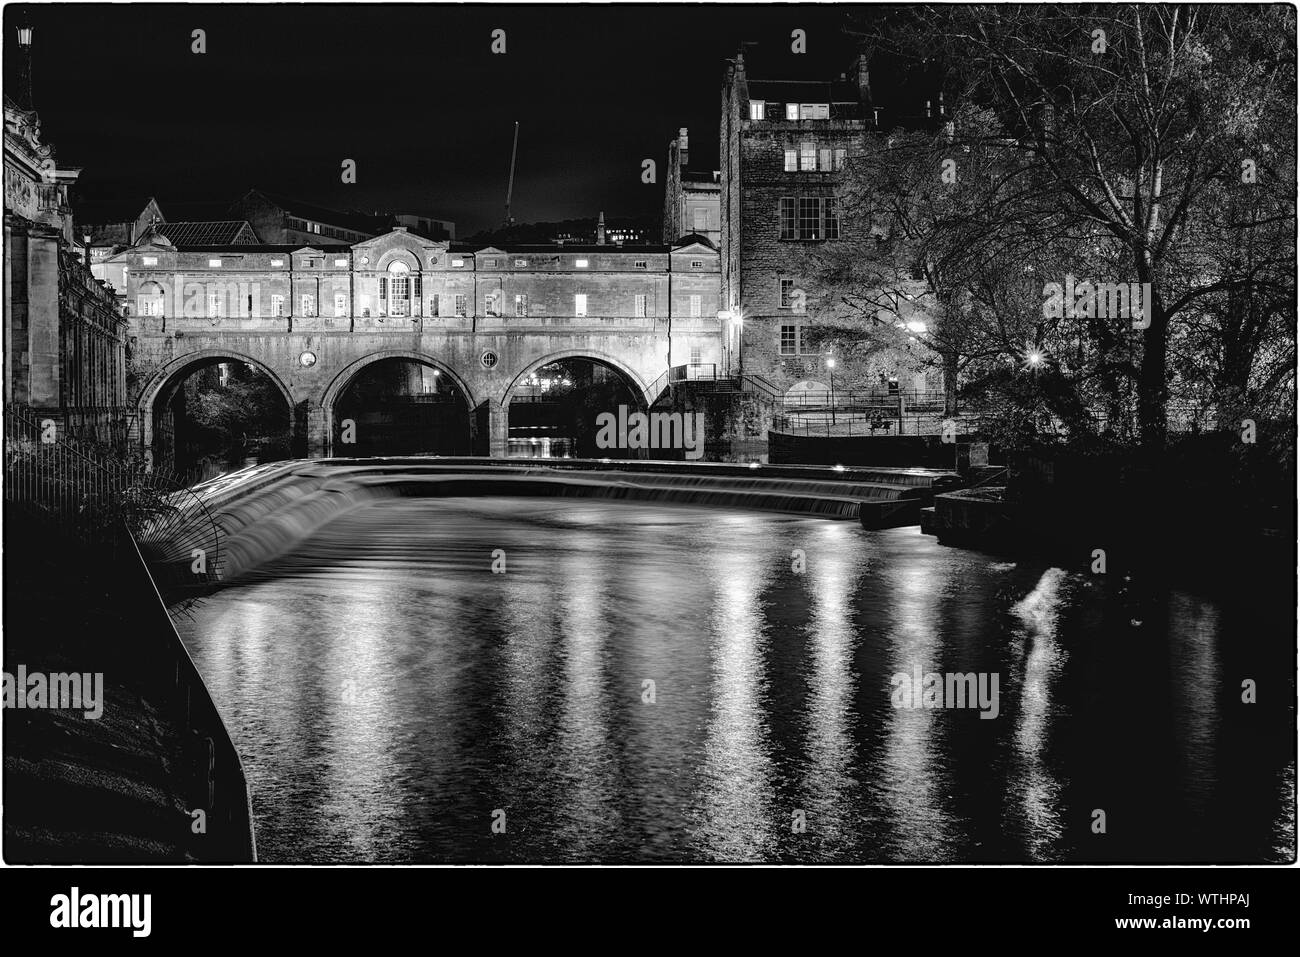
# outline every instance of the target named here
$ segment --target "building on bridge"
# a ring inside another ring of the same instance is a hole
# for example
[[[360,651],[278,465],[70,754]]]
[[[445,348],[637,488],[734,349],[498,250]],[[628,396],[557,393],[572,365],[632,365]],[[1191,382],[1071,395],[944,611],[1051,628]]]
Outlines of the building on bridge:
[[[349,387],[368,366],[385,359],[408,359],[435,370],[463,401],[474,452],[506,455],[511,406],[544,367],[569,359],[589,360],[619,376],[639,406],[652,404],[665,389],[672,368],[716,369],[725,364],[720,329],[719,255],[710,245],[689,237],[675,245],[473,245],[427,239],[401,228],[345,246],[301,243],[215,246],[172,243],[162,223],[104,264],[126,276],[120,304],[129,317],[134,397],[140,416],[140,439],[149,446],[181,383],[195,369],[218,362],[244,362],[268,374],[291,411],[296,454],[348,454],[348,440],[334,409]]]
[[[125,356],[125,321],[117,310],[114,296],[86,265],[87,251],[74,232],[68,192],[81,170],[62,166],[56,160],[53,147],[42,142],[39,116],[31,106],[29,89],[18,89],[16,99],[4,98],[4,289],[6,305],[4,325],[5,405],[28,406],[39,420],[51,419],[74,436],[108,442],[123,438],[126,426]],[[31,29],[20,28],[17,55],[30,57]]]
[[[721,248],[721,171],[690,169],[689,132],[684,126],[670,143],[665,190],[664,233],[665,240],[689,234],[697,235],[706,239],[716,248]]]

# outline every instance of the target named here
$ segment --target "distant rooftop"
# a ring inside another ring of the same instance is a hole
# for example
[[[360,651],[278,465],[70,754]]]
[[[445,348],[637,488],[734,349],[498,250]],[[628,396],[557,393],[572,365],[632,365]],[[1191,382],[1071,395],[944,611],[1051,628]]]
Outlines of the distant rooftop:
[[[159,223],[159,231],[175,246],[217,246],[232,245],[241,246],[256,245],[259,241],[250,225],[244,220],[227,220],[212,222],[196,222],[190,221]]]

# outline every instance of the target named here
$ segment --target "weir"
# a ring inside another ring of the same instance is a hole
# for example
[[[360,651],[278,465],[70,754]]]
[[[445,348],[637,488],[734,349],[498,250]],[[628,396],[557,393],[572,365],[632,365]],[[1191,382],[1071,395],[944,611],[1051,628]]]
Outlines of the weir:
[[[749,509],[848,520],[860,519],[868,527],[916,523],[921,506],[932,500],[934,494],[961,484],[956,473],[914,469],[871,469],[640,461],[558,460],[540,464],[534,460],[497,461],[480,458],[416,458],[295,460],[242,470],[193,488],[219,530],[222,545],[216,568],[208,567],[210,581],[231,581],[289,550],[293,545],[345,512],[380,497],[506,496],[588,498]]]

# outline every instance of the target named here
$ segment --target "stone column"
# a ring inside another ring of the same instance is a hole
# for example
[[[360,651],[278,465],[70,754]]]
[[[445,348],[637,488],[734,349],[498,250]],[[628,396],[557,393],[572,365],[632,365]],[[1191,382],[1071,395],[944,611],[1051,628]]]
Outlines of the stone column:
[[[503,405],[496,399],[489,400],[488,419],[490,456],[494,458],[505,458],[508,454],[508,423],[509,409],[508,405]]]
[[[332,436],[327,410],[317,403],[308,402],[295,411],[296,415],[306,414],[307,455],[311,458],[319,458],[331,455]]]

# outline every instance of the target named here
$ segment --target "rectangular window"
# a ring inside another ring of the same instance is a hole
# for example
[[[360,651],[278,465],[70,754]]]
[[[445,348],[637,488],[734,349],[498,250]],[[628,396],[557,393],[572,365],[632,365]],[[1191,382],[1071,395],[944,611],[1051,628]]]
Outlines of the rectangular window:
[[[806,141],[800,144],[800,171],[816,171],[817,150],[815,142],[811,141]]]
[[[517,268],[523,268],[527,266],[527,259],[514,259],[514,266]]]
[[[702,364],[702,348],[697,344],[692,344],[690,351],[690,364],[699,366],[698,365]]]
[[[459,317],[463,317],[467,315],[467,297],[463,294],[455,294],[455,314]]]
[[[785,309],[791,308],[792,304],[791,296],[794,288],[794,280],[783,278],[779,280],[780,300],[780,308]]]
[[[335,259],[334,262],[335,267],[345,267],[349,264],[347,259]]]
[[[526,294],[515,294],[515,317],[527,317],[528,313],[528,298]]]
[[[345,294],[340,293],[336,293],[334,299],[334,308],[336,317],[340,317],[346,315],[347,307],[347,298]]]
[[[439,296],[435,294],[430,297],[429,304],[429,315],[433,317],[438,317],[440,314],[440,309]]]
[[[463,259],[458,258],[452,260],[451,264],[453,268],[458,268],[463,267],[464,263]]]
[[[832,161],[833,151],[829,148],[820,148],[818,157],[819,167],[822,171],[828,171],[832,169]]]
[[[799,120],[799,105],[796,103],[786,103],[786,120]]]
[[[301,298],[302,316],[315,316],[315,298],[314,294],[302,294]]]
[[[822,238],[820,216],[820,200],[816,197],[799,197],[799,240],[817,240]]]
[[[588,268],[588,259],[577,259],[576,262],[576,268]]]
[[[788,148],[784,150],[784,172],[791,172],[797,171],[798,167],[798,151],[792,148]]]
[[[144,256],[141,263],[145,266],[156,266],[158,262],[157,256]]]
[[[793,240],[797,238],[796,223],[796,199],[792,197],[781,197],[779,206],[780,240]]]
[[[224,317],[224,300],[221,291],[209,291],[208,298],[208,318]]]
[[[765,120],[765,101],[753,100],[750,104],[750,120]]]
[[[404,275],[396,275],[391,278],[390,293],[390,313],[395,316],[403,316],[408,315],[409,297],[410,293],[409,286],[409,278]]]
[[[647,296],[643,294],[639,294],[634,296],[634,316],[638,318],[644,318],[647,314]]]
[[[221,268],[221,259],[209,259],[208,264],[209,268]]]
[[[822,120],[829,119],[829,104],[825,103],[805,103],[799,105],[799,118],[802,119]]]
[[[271,295],[271,304],[272,316],[281,318],[284,314],[284,295]]]
[[[693,230],[698,233],[708,230],[708,209],[697,208],[693,210]]]
[[[689,297],[690,317],[700,317],[702,314],[702,295],[694,294]]]
[[[644,269],[648,268],[648,261],[644,260],[634,260],[634,268],[639,269]]]
[[[587,315],[587,294],[575,294],[575,316],[584,317]]]
[[[498,306],[497,293],[493,292],[485,295],[484,299],[485,315],[491,317],[499,317],[500,314]]]
[[[413,299],[418,301],[418,300],[422,299],[422,277],[420,274],[416,274],[413,278]]]
[[[484,265],[488,268],[496,268],[497,264],[497,260],[494,258],[486,259]]]
[[[847,150],[843,148],[838,148],[834,150],[834,159],[833,168],[836,170],[841,170],[846,166]]]
[[[702,260],[691,260],[691,268],[699,269],[704,267],[704,263]]]
[[[137,314],[144,316],[150,316],[161,315],[161,303],[155,296],[139,295],[137,301]]]
[[[800,355],[799,345],[800,333],[799,326],[792,324],[782,324],[780,330],[779,355]]]
[[[830,240],[838,240],[840,236],[840,227],[836,201],[834,197],[828,197],[823,200],[825,223],[825,239]]]
[[[381,276],[379,279],[379,288],[378,297],[382,308],[387,298],[387,277]]]
[[[272,259],[269,264],[273,267],[282,267],[284,263],[282,259]]]

